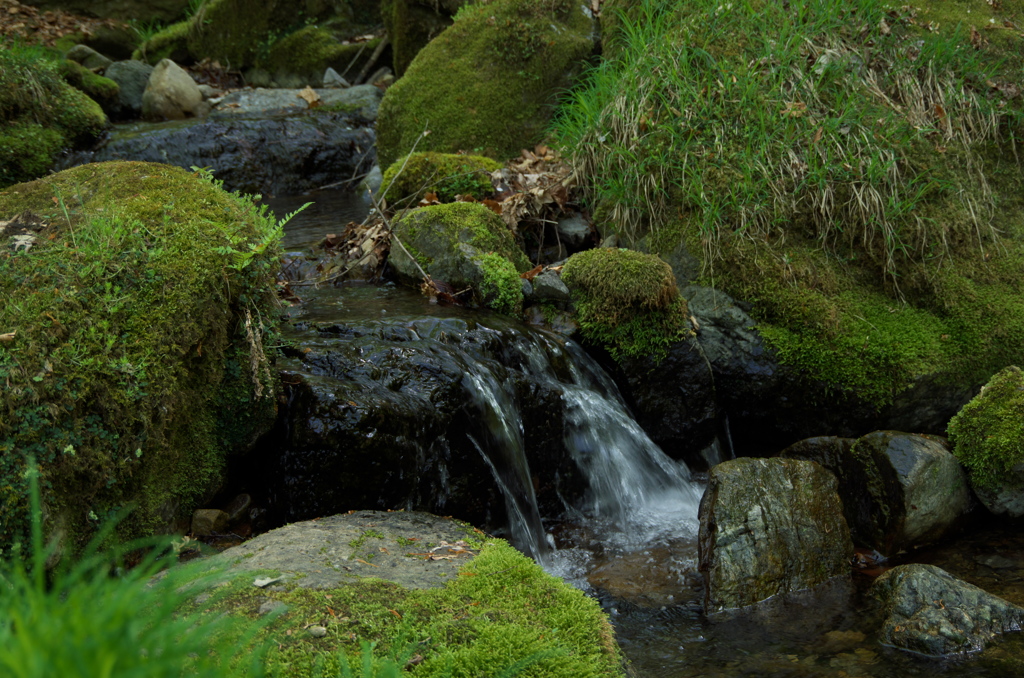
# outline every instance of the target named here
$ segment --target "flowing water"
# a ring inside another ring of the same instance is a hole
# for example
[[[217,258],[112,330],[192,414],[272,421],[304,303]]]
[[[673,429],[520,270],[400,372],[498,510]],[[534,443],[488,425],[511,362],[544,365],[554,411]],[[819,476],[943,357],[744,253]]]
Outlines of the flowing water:
[[[516,396],[508,386],[507,369],[469,350],[462,384],[482,423],[468,435],[504,494],[510,539],[551,571],[596,596],[608,612],[636,676],[675,678],[703,676],[838,676],[884,678],[938,674],[953,676],[1012,676],[1024,649],[1024,639],[1012,636],[997,643],[980,658],[966,663],[930,661],[878,645],[872,634],[879,620],[866,593],[868,578],[812,598],[780,601],[759,615],[725,620],[707,620],[701,611],[701,579],[696,570],[697,514],[702,488],[682,463],[669,459],[636,424],[612,380],[578,345],[549,335],[527,331],[501,334],[517,369],[558,386],[564,409],[564,445],[589,483],[582,501],[566,503],[563,516],[540,515],[524,449],[524,426]],[[915,554],[915,562],[933,562],[1018,604],[1024,604],[1024,538],[1017,530],[986,524],[971,541]],[[310,318],[373,317],[383,313],[446,314],[410,292],[333,289],[305,292],[309,301],[302,312]],[[365,204],[334,195],[296,217],[287,229],[287,247],[297,250],[340,228],[367,208]],[[726,425],[722,438],[703,454],[711,465],[734,456]],[[274,201],[278,213],[290,212],[307,198]]]

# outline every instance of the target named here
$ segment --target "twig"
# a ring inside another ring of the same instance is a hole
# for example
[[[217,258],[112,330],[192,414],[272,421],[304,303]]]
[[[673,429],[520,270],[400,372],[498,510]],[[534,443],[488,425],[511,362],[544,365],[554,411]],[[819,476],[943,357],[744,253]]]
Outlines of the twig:
[[[356,79],[354,84],[358,84],[363,81],[364,77],[368,74],[369,70],[377,61],[385,48],[389,43],[389,37],[386,31],[380,42]]]
[[[383,203],[390,188],[402,173],[420,141],[431,132],[427,128],[430,120],[426,120],[423,131],[422,131],[414,143],[410,151],[405,157],[402,165],[387,187],[382,187],[383,191],[380,197],[380,202]],[[377,203],[377,199],[374,199],[375,208],[380,212],[380,207]]]

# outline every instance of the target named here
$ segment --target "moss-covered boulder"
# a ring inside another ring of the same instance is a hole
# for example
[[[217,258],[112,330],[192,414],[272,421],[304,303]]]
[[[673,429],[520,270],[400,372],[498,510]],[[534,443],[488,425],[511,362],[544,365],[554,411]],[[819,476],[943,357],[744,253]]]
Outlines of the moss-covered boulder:
[[[552,575],[504,542],[456,521],[418,512],[361,511],[283,527],[215,557],[211,564],[224,567],[215,579],[224,584],[195,602],[195,611],[213,615],[230,614],[256,620],[272,611],[278,612],[256,639],[274,638],[265,660],[268,676],[316,675],[319,662],[324,675],[339,675],[339,654],[353,667],[361,665],[366,652],[360,644],[371,643],[377,675],[398,675],[398,669],[408,665],[417,676],[513,675],[552,678],[609,678],[623,676],[621,656],[609,621],[596,601]],[[384,668],[395,665],[394,674]]]
[[[453,201],[458,194],[467,195],[479,200],[491,195],[494,191],[489,173],[501,168],[501,164],[494,160],[483,156],[446,154],[430,152],[418,152],[398,159],[384,171],[381,186],[391,204],[402,204],[410,198],[418,198],[425,193],[433,192],[441,202]]]
[[[68,148],[94,140],[106,128],[107,120],[101,107],[84,93],[67,84],[61,76],[60,61],[40,49],[6,46],[0,49],[0,150],[0,188],[42,176],[52,166],[60,152]]]
[[[327,68],[331,68],[350,80],[354,80],[379,45],[380,39],[376,38],[366,42],[349,42],[341,39],[355,30],[351,24],[345,23],[339,27],[329,28],[318,26],[307,26],[273,42],[267,50],[258,53],[253,67],[246,72],[247,82],[256,86],[286,88],[319,87],[323,85],[323,77]]]
[[[29,456],[41,465],[48,530],[77,545],[109,515],[126,509],[131,513],[119,526],[125,537],[168,530],[219,487],[227,454],[246,448],[272,424],[275,413],[275,383],[269,366],[279,226],[251,201],[226,192],[204,177],[168,165],[122,162],[82,166],[0,192],[0,381],[6,385],[0,395],[0,543],[8,545],[23,532],[27,507],[25,469]]]
[[[593,22],[579,3],[565,0],[539,4],[530,0],[498,0],[464,7],[453,25],[444,31],[416,56],[403,77],[390,88],[383,101],[378,122],[378,156],[383,167],[409,152],[426,125],[432,133],[421,140],[416,149],[446,152],[469,150],[504,160],[537,143],[547,128],[557,96],[569,86],[593,50]]]
[[[679,294],[671,268],[657,256],[620,248],[599,248],[575,254],[567,260],[562,271],[562,280],[570,290],[583,337],[588,341],[606,348],[614,358],[635,357],[652,357],[656,362],[665,356],[672,344],[685,338],[689,332],[686,301]]]
[[[423,282],[422,270],[434,280],[445,283],[455,291],[471,288],[476,301],[503,313],[518,314],[522,307],[522,286],[519,274],[529,269],[529,261],[516,244],[513,236],[499,216],[479,203],[460,202],[421,208],[409,212],[393,223],[394,233],[401,244],[392,246],[389,262],[401,280],[415,286]]]
[[[120,89],[117,82],[93,72],[79,63],[65,59],[60,62],[59,69],[60,74],[69,85],[84,93],[100,105],[105,114],[109,115],[117,111],[120,107],[119,98]]]
[[[169,25],[156,33],[136,48],[131,55],[133,60],[142,61],[150,65],[155,65],[164,59],[170,59],[176,63],[185,64],[192,60],[189,50],[188,39],[191,20],[184,20]]]
[[[1015,365],[998,372],[981,390],[949,423],[948,432],[954,453],[968,470],[972,487],[983,504],[994,513],[1017,517],[1024,516],[1024,373]]]
[[[718,1],[637,0],[620,24],[618,48],[565,103],[556,135],[590,189],[599,224],[667,259],[682,250],[695,261],[698,283],[723,290],[744,303],[768,349],[788,371],[786,391],[816,393],[800,409],[827,404],[832,410],[885,409],[914,388],[942,396],[985,381],[1003,366],[1024,360],[1024,293],[1024,178],[1017,149],[1024,136],[1024,99],[1018,93],[1024,43],[1020,31],[985,30],[1011,20],[1012,9],[978,0],[951,3],[932,0],[889,14],[891,6],[876,0],[832,0],[816,5],[755,3],[725,11]]]
[[[380,13],[392,44],[394,73],[398,76],[403,75],[414,58],[420,50],[452,23],[452,18],[461,6],[468,4],[466,0],[381,0]]]

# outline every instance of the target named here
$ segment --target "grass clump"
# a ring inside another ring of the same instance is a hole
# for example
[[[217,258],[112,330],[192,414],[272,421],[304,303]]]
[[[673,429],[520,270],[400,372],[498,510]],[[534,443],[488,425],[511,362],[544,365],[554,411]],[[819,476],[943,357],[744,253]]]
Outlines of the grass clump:
[[[49,553],[44,546],[37,477],[30,471],[32,522],[31,546],[24,555],[0,563],[0,672],[12,678],[48,678],[52,676],[144,676],[151,678],[190,676],[202,677],[263,676],[262,648],[252,643],[254,626],[240,619],[215,619],[177,613],[179,609],[209,583],[209,576],[198,578],[196,570],[174,569],[155,582],[153,577],[174,564],[174,552],[167,539],[152,539],[101,552],[102,530],[81,559],[65,562],[50,573],[45,570]],[[144,553],[132,568],[125,568],[127,560]]]
[[[467,195],[479,200],[491,195],[494,191],[490,177],[490,173],[503,167],[496,160],[481,156],[448,154],[429,152],[419,152],[398,159],[388,167],[383,176],[382,186],[392,204],[410,198],[417,199],[426,193],[433,192],[441,202],[450,202],[458,195]]]
[[[106,127],[106,118],[100,106],[85,94],[68,85],[61,76],[57,59],[43,48],[25,46],[0,40],[0,147],[5,151],[0,157],[0,188],[39,177],[53,164],[61,150],[96,138]]]
[[[597,602],[551,575],[503,541],[495,540],[485,543],[479,555],[459,571],[459,576],[440,588],[407,589],[383,580],[367,579],[330,589],[310,589],[294,586],[284,590],[254,589],[251,574],[233,581],[216,603],[197,606],[209,618],[225,613],[257,620],[259,608],[274,600],[287,606],[287,611],[263,630],[258,640],[270,640],[266,666],[268,676],[346,676],[343,666],[365,667],[362,675],[411,675],[425,677],[499,676],[587,678],[621,676],[620,654],[610,625]],[[319,639],[304,630],[310,625],[324,626],[327,634]]]
[[[250,444],[273,423],[275,382],[269,366],[276,300],[272,292],[281,226],[252,201],[223,191],[205,176],[164,165],[128,162],[82,166],[0,192],[0,221],[11,221],[0,235],[0,330],[0,349],[0,503],[0,548],[22,539],[27,522],[26,457],[32,454],[40,464],[48,530],[71,547],[80,547],[109,514],[133,508],[118,529],[125,538],[166,531],[218,487],[226,455]]]
[[[620,235],[667,257],[682,249],[700,258],[704,270],[699,280],[754,303],[753,314],[770,346],[809,378],[883,406],[920,375],[937,372],[952,380],[982,380],[1020,354],[1019,343],[1000,327],[1024,325],[1024,300],[1018,291],[1024,222],[1021,218],[1022,173],[1016,146],[1024,134],[1024,107],[1017,93],[1024,43],[1019,31],[985,28],[1018,19],[983,0],[894,8],[876,0],[802,0],[793,3],[644,0],[617,16],[612,53],[565,102],[554,130],[565,153],[590,182],[590,202]]]
[[[664,358],[670,345],[687,335],[687,309],[685,300],[679,294],[671,267],[656,256],[624,249],[600,248],[575,254],[566,261],[561,278],[571,292],[583,336],[589,341],[605,346],[615,359],[650,356],[658,363]]]
[[[1024,461],[1024,374],[1017,366],[1010,366],[997,373],[983,388],[948,424],[948,433],[955,455],[970,472],[972,482],[981,487],[994,488],[1014,474],[1014,469]]]

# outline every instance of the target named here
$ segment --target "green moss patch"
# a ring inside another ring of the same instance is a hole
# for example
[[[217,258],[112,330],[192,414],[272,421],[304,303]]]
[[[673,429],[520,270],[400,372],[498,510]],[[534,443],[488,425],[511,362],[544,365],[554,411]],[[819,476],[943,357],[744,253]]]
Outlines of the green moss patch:
[[[0,42],[0,148],[5,150],[0,156],[0,188],[39,177],[54,163],[59,152],[66,148],[95,139],[106,127],[106,118],[99,105],[85,94],[68,85],[61,77],[58,60],[41,48],[28,48]]]
[[[650,356],[659,361],[664,358],[670,345],[686,336],[688,330],[686,301],[679,294],[671,268],[657,256],[623,249],[601,248],[575,254],[566,261],[561,278],[571,292],[581,330],[585,338],[606,347],[614,358]]]
[[[540,3],[524,0],[499,0],[465,6],[459,13],[454,24],[435,38],[417,55],[401,79],[388,90],[382,102],[378,122],[378,156],[383,167],[410,152],[426,126],[432,132],[420,141],[416,149],[449,152],[464,150],[502,159],[516,155],[523,148],[532,148],[544,134],[558,92],[567,87],[593,49],[592,24],[577,4],[568,0]]]
[[[419,152],[398,159],[383,173],[382,188],[387,191],[387,198],[392,203],[398,203],[409,198],[416,198],[428,192],[434,192],[441,202],[450,202],[459,194],[481,199],[491,195],[494,190],[489,174],[503,166],[496,161],[482,156],[448,154],[429,152]]]
[[[949,423],[948,433],[955,455],[970,472],[972,481],[982,487],[994,487],[1011,475],[1012,469],[1024,461],[1024,374],[1016,365],[1004,369],[991,378],[978,396],[971,400]]]
[[[1024,99],[1019,93],[1024,37],[1004,25],[1019,20],[1008,6],[982,0],[930,1],[897,9],[876,0],[835,0],[781,4],[751,0],[729,5],[708,1],[643,0],[616,18],[613,57],[590,72],[588,82],[567,99],[555,131],[580,176],[588,178],[592,205],[622,237],[667,257],[684,249],[702,262],[700,281],[751,302],[759,330],[781,359],[811,380],[882,407],[921,376],[980,383],[1004,365],[1021,361],[1019,333],[1024,327],[1024,259],[1024,178],[1017,150],[1024,135]]]
[[[250,573],[221,588],[216,598],[200,606],[212,618],[225,612],[257,619],[261,608],[279,607],[284,612],[263,631],[271,643],[266,663],[268,676],[314,676],[319,665],[326,675],[339,675],[339,653],[354,667],[362,665],[364,655],[379,671],[385,664],[397,665],[403,675],[463,677],[498,674],[518,664],[517,676],[592,678],[621,675],[620,656],[610,625],[596,602],[545,571],[501,540],[486,542],[480,554],[459,571],[459,576],[442,588],[409,590],[381,580],[369,579],[331,589],[313,590],[292,586],[257,589]],[[313,626],[323,627],[325,634],[317,638],[308,631]],[[369,653],[365,653],[366,642],[375,644]]]
[[[100,104],[105,111],[117,105],[119,92],[119,87],[118,83],[108,78],[98,75],[76,62],[65,59],[60,62],[58,69],[61,75],[67,83],[76,89],[81,91]]]
[[[160,30],[143,42],[132,54],[132,59],[144,61],[154,66],[165,58],[178,62],[188,55],[188,39],[191,21],[185,20],[170,25]]]
[[[12,220],[0,237],[0,335],[7,335],[0,349],[0,503],[0,543],[8,544],[23,533],[26,507],[24,468],[29,455],[40,462],[49,528],[80,544],[111,512],[132,509],[120,528],[126,537],[166,530],[218,487],[226,454],[250,443],[273,422],[275,385],[269,366],[279,225],[251,201],[228,193],[199,175],[165,165],[128,162],[86,165],[0,192],[0,221]]]

